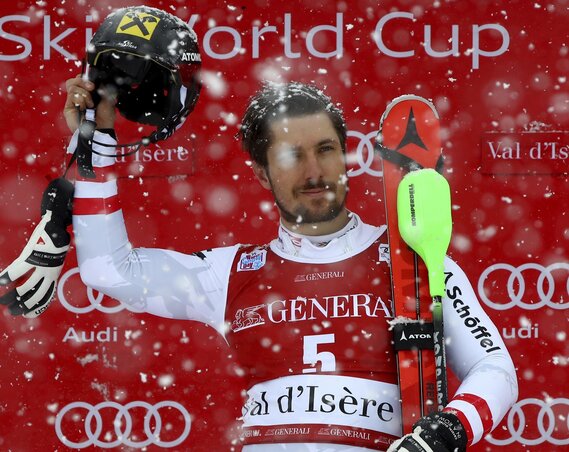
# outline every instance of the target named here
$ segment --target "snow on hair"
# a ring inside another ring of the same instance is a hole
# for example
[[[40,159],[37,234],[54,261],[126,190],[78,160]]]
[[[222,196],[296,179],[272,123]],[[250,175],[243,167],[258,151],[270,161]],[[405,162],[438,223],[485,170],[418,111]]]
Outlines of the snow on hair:
[[[242,120],[239,134],[242,140],[243,149],[248,152],[253,160],[263,166],[267,165],[266,153],[270,142],[269,123],[277,119],[288,116],[293,117],[324,112],[328,115],[337,133],[343,150],[345,149],[346,133],[346,126],[342,110],[334,104],[329,96],[316,86],[293,81],[286,83],[265,82],[257,93],[251,98]]]

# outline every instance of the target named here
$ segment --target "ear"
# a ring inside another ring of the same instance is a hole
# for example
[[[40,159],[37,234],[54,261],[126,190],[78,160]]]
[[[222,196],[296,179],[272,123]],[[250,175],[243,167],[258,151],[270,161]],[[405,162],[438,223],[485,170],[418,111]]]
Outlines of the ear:
[[[252,167],[254,173],[257,179],[263,188],[268,189],[266,190],[271,190],[271,186],[269,178],[267,172],[266,168],[255,162],[253,162]]]

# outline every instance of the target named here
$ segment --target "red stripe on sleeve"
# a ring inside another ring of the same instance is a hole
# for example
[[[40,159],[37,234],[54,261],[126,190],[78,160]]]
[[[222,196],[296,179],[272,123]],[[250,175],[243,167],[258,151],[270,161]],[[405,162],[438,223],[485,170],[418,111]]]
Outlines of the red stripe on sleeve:
[[[462,400],[469,403],[475,407],[480,416],[483,425],[484,433],[485,434],[491,431],[493,424],[493,420],[491,411],[486,401],[482,398],[473,394],[464,393],[456,396],[453,400]]]
[[[491,431],[493,424],[493,420],[491,411],[486,401],[482,398],[473,394],[463,393],[454,397],[453,400],[459,400],[471,404],[476,410],[480,417],[483,429],[483,436],[487,433]],[[449,407],[442,410],[455,414],[459,419],[465,428],[469,441],[469,445],[473,440],[474,435],[473,432],[472,427],[465,414],[455,407]]]
[[[75,198],[73,202],[73,215],[86,215],[109,214],[120,210],[120,204],[118,194],[108,198]]]

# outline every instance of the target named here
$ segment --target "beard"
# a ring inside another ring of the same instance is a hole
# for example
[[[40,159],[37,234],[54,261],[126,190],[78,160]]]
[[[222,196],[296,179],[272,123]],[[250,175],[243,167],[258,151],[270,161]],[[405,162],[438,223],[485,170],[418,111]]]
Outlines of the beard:
[[[308,224],[320,223],[334,220],[344,210],[346,198],[346,193],[339,200],[337,185],[332,183],[325,183],[321,181],[316,183],[309,183],[299,189],[295,190],[295,194],[303,190],[312,189],[324,189],[328,190],[328,195],[320,199],[301,204],[294,208],[287,206],[278,195],[271,182],[273,197],[283,219],[289,223]]]

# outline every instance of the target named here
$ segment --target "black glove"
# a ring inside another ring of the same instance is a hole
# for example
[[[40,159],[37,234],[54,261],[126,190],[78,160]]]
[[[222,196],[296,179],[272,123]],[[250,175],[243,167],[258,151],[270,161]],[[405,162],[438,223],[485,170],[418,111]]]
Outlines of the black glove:
[[[74,189],[73,184],[66,179],[60,178],[52,181],[43,194],[41,206],[41,220],[34,230],[27,244],[18,258],[9,265],[0,275],[0,284],[5,285],[9,284],[27,275],[26,281],[0,298],[0,304],[8,306],[11,314],[15,316],[22,315],[29,318],[37,317],[46,309],[51,302],[70,242],[70,236],[66,229],[71,224],[72,218],[72,205]]]
[[[466,451],[467,441],[466,431],[457,416],[448,412],[440,412],[431,414],[420,419],[413,427],[413,432],[404,436],[389,447],[388,452],[462,452]]]

